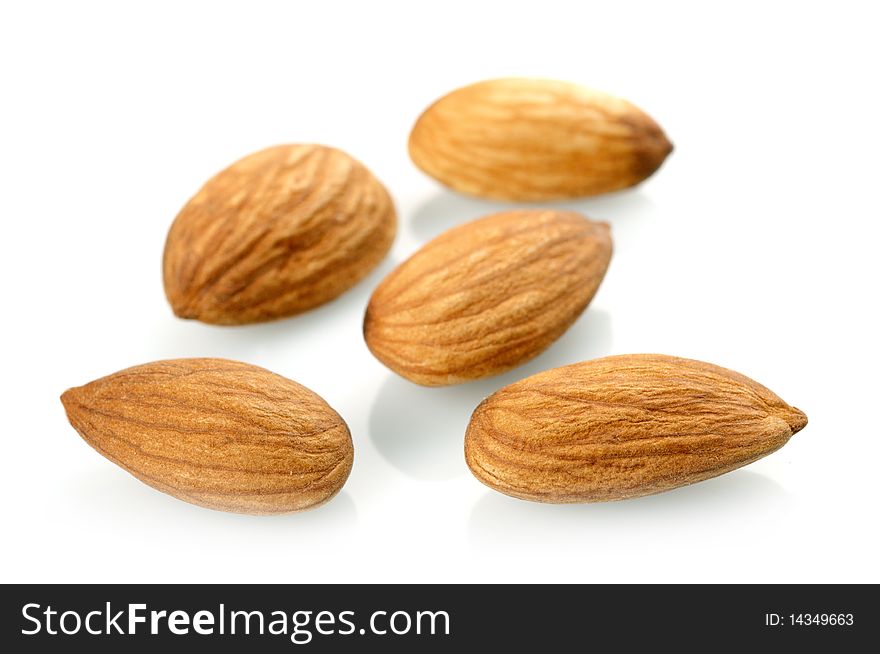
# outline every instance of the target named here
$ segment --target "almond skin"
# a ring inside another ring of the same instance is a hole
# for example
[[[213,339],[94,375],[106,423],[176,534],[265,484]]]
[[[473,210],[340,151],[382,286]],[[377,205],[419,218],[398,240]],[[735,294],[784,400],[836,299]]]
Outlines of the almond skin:
[[[494,214],[454,228],[435,238],[385,278],[372,295],[364,321],[365,340],[372,353],[389,368],[409,380],[427,386],[449,385],[498,374],[537,356],[568,329],[591,301],[606,271],[612,251],[609,225],[590,221],[576,212],[547,210],[518,210]]]
[[[214,176],[181,210],[168,233],[163,260],[165,293],[176,315],[215,324],[232,325],[266,321],[295,315],[332,300],[357,283],[382,260],[390,248],[396,232],[396,212],[388,192],[365,166],[340,150],[319,145],[280,145],[249,155]]]
[[[270,514],[293,512],[317,506],[332,498],[344,485],[353,464],[353,447],[347,424],[323,399],[305,387],[259,367],[222,359],[178,359],[138,365],[65,392],[61,398],[71,424],[89,445],[145,483],[182,500],[208,508],[239,513]]]
[[[782,447],[792,435],[806,426],[807,417],[761,385],[735,372],[708,363],[662,355],[628,355],[603,358],[545,371],[509,385],[484,400],[473,413],[465,438],[465,458],[473,474],[488,487],[518,498],[540,502],[571,503],[617,500],[652,494],[704,480],[744,466]]]
[[[633,186],[653,174],[672,150],[672,146],[662,130],[649,116],[631,103],[604,93],[561,81],[513,78],[484,81],[453,91],[429,107],[416,122],[409,139],[409,153],[414,163],[426,173],[452,189],[468,195],[499,200],[534,201],[590,196]]]

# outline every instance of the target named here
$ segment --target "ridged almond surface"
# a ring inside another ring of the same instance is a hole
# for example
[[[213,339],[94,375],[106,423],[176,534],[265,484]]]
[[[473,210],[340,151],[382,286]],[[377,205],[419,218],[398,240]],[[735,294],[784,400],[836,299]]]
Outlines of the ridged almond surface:
[[[71,424],[92,447],[148,485],[185,501],[214,509],[241,513],[270,514],[298,511],[323,504],[341,489],[352,467],[353,449],[349,431],[344,421],[322,398],[303,386],[259,367],[222,359],[182,359],[155,362],[130,368],[65,392],[61,398]]]
[[[662,355],[628,355],[603,358],[545,371],[507,386],[483,401],[473,413],[465,438],[465,458],[474,475],[487,486],[514,497],[542,502],[568,503],[616,500],[656,493],[710,478],[746,465],[782,447],[792,435],[807,425],[807,417],[763,386],[740,374],[708,363]]]
[[[631,103],[607,94],[569,83],[551,80],[514,78],[484,81],[453,91],[429,107],[416,122],[409,139],[409,154],[417,166],[443,184],[462,193],[485,198],[520,201],[534,201],[590,196],[632,186],[644,180],[657,170],[673,147],[655,121]]]
[[[576,212],[547,210],[518,210],[494,214],[454,228],[435,238],[385,278],[372,295],[365,317],[364,332],[366,343],[376,357],[395,372],[419,384],[431,386],[454,384],[497,374],[533,358],[564,333],[589,304],[605,274],[612,251],[609,225],[591,221]]]
[[[396,232],[396,213],[388,192],[364,165],[338,149],[317,145],[282,145],[251,154],[216,175],[182,208],[169,231],[164,254],[164,283],[167,297],[176,315],[216,324],[244,324],[292,316],[332,300],[361,280],[387,254]]]

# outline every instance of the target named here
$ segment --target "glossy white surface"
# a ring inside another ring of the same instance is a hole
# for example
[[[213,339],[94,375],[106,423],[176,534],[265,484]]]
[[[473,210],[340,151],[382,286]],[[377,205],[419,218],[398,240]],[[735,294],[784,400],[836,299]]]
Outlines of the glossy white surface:
[[[713,3],[445,2],[440,3],[340,2],[276,3],[22,3],[1,8],[0,213],[3,219],[3,532],[0,572],[3,581],[406,581],[795,581],[880,581],[877,552],[878,388],[878,103],[875,67],[880,58],[871,3],[737,3],[724,11]],[[385,272],[429,238],[454,224],[509,205],[466,200],[443,190],[409,163],[405,140],[416,115],[438,96],[471,80],[508,75],[546,76],[581,82],[628,97],[662,123],[677,149],[658,173],[638,189],[566,205],[612,223],[615,252],[606,280],[588,311],[557,344],[529,365],[496,379],[445,389],[421,389],[393,375],[372,357],[361,340],[361,317],[371,290]],[[626,352],[661,352],[708,360],[748,374],[809,414],[810,424],[781,451],[736,473],[663,495],[608,505],[544,506],[503,497],[478,484],[464,465],[461,442],[470,411],[488,392],[532,372],[585,358]],[[314,512],[270,518],[228,515],[187,505],[150,489],[91,450],[68,425],[58,397],[64,389],[143,361],[184,356],[219,356],[249,361],[299,381],[324,396],[348,421],[356,444],[355,468],[341,496]],[[209,176],[246,153],[278,142],[317,141],[341,147],[365,162],[394,194],[401,220],[398,240],[382,268],[341,299],[302,317],[267,325],[227,329],[176,320],[164,300],[159,267],[166,231],[178,209]]]

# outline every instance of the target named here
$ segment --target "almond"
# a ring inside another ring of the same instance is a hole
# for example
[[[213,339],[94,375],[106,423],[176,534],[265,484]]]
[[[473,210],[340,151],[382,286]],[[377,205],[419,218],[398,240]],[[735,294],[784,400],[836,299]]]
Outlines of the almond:
[[[538,79],[498,79],[478,83],[453,91],[430,106],[416,122],[409,139],[409,154],[417,166],[443,184],[461,193],[500,200],[533,201],[590,196],[632,186],[644,180],[658,169],[673,148],[663,131],[648,115],[627,101],[566,82]]]
[[[807,424],[807,417],[763,386],[740,374],[708,363],[662,355],[628,355],[603,358],[545,371],[505,387],[482,402],[473,413],[465,438],[465,455],[468,466],[479,480],[491,488],[514,497],[542,502],[567,503],[616,500],[656,493],[710,478],[746,465],[778,449]]]
[[[412,381],[427,386],[448,385],[498,374],[535,357],[566,331],[591,301],[607,269],[612,251],[609,225],[590,221],[576,212],[547,210],[516,210],[491,215],[452,229],[435,238],[385,278],[372,295],[364,321],[365,340],[372,353],[389,368]]]
[[[362,279],[387,254],[396,232],[396,214],[389,193],[365,166],[338,149],[317,145],[281,145],[249,155],[213,177],[181,210],[168,233],[164,257],[164,283],[167,297],[176,315],[216,324],[239,324],[265,321],[295,315],[334,299]]]
[[[303,386],[259,367],[222,359],[181,359],[150,363],[130,368],[65,392],[61,399],[70,422],[89,445],[148,485],[187,502],[214,509],[241,513],[272,514],[296,511],[320,505],[335,495],[346,481],[353,463],[352,441],[346,423],[322,398]]]

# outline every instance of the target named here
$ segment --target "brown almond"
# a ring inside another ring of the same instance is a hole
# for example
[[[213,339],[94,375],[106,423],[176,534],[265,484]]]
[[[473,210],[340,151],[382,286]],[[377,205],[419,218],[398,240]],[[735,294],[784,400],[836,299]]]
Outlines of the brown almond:
[[[376,357],[392,370],[416,383],[428,386],[455,384],[501,373],[535,357],[566,331],[591,301],[607,269],[612,251],[609,225],[590,221],[576,212],[547,210],[516,210],[496,214],[453,228],[431,241],[386,277],[374,292],[366,312],[364,327],[365,342]]]
[[[645,113],[629,102],[604,93],[561,81],[513,78],[484,81],[453,91],[430,106],[416,122],[409,139],[409,153],[415,164],[429,175],[454,190],[473,196],[503,200],[534,201],[590,196],[633,186],[654,174],[673,147],[659,126]]]
[[[744,466],[778,449],[807,424],[806,414],[790,406],[765,387],[735,372],[708,363],[662,355],[628,355],[603,358],[545,371],[509,385],[484,400],[473,413],[465,438],[465,460],[475,476],[490,488],[515,497],[542,502],[568,503],[616,500],[652,494],[704,480]]]
[[[240,513],[271,514],[297,511],[317,506],[332,498],[344,485],[353,464],[353,446],[346,422],[321,398],[305,387],[259,367],[222,359],[178,359],[138,365],[65,392],[61,399],[70,422],[89,445],[145,483],[182,500],[209,508]]]
[[[164,257],[164,283],[167,297],[176,315],[216,324],[239,324],[266,321],[298,314],[332,300],[361,280],[387,254],[396,232],[396,214],[389,193],[364,165],[338,149],[317,145],[281,145],[246,156],[210,179],[179,213],[168,234]]]

